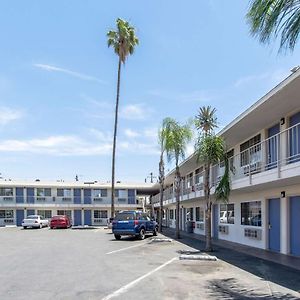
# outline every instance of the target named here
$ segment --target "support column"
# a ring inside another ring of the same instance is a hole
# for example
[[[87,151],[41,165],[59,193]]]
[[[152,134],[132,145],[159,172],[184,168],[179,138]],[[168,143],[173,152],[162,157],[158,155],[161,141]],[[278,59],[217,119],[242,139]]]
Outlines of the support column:
[[[288,254],[289,252],[289,227],[288,220],[289,222],[288,213],[288,198],[286,197],[280,199],[280,246],[280,252],[283,254]]]

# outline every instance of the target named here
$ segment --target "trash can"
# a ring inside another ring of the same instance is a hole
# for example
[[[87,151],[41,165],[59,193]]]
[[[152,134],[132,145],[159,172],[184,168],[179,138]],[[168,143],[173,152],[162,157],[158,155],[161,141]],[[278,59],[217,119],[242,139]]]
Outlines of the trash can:
[[[187,227],[186,225],[187,231],[189,233],[193,233],[194,231],[194,224],[193,223],[195,222],[191,221],[187,221],[186,223]]]

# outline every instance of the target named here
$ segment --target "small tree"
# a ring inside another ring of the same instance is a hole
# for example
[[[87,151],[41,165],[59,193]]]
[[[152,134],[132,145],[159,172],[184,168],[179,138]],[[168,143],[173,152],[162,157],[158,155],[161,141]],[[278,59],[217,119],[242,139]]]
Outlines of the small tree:
[[[118,65],[117,93],[116,100],[115,113],[114,132],[113,141],[112,164],[112,179],[111,202],[111,217],[114,217],[115,213],[114,201],[115,195],[115,163],[116,141],[117,134],[118,116],[119,100],[120,90],[121,68],[122,62],[124,65],[128,56],[134,53],[135,46],[139,44],[139,41],[135,34],[135,28],[131,26],[128,22],[119,18],[116,20],[117,30],[110,30],[107,34],[107,39],[108,47],[113,47],[114,51],[119,58]]]
[[[182,125],[174,119],[170,118],[165,118],[163,122],[164,133],[165,139],[165,149],[167,156],[168,161],[170,162],[175,159],[175,167],[176,165],[175,174],[175,183],[176,205],[176,239],[180,238],[179,225],[179,215],[180,203],[181,181],[181,176],[179,166],[179,160],[184,159],[185,155],[186,148],[188,143],[192,138],[192,132],[188,124]]]
[[[200,108],[199,114],[196,118],[196,126],[200,131],[199,137],[196,146],[197,160],[204,164],[204,196],[206,204],[205,213],[205,219],[206,251],[212,251],[211,236],[211,229],[212,209],[213,201],[221,199],[228,202],[230,190],[229,165],[226,153],[225,143],[222,137],[215,135],[213,129],[217,127],[217,120],[215,116],[215,110],[209,106]],[[210,173],[211,167],[221,161],[224,161],[225,167],[225,172],[215,190],[215,197],[211,197],[211,189],[212,185],[210,181]]]

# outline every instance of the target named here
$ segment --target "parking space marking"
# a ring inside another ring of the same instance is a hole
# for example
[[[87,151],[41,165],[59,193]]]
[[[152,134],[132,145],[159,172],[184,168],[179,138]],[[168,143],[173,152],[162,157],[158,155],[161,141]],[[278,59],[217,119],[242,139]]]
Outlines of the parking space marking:
[[[143,242],[145,243],[140,243],[136,245],[131,246],[124,248],[123,248],[116,250],[106,253],[106,255],[108,255],[123,251],[125,251],[125,250],[137,247],[142,246],[146,244],[148,244],[148,242]]]
[[[104,300],[108,300],[116,297],[126,292],[135,285],[147,277],[151,275],[156,272],[165,267],[179,258],[175,257],[170,260],[156,268],[140,277],[133,281],[125,285],[119,289],[103,298],[101,299]]]

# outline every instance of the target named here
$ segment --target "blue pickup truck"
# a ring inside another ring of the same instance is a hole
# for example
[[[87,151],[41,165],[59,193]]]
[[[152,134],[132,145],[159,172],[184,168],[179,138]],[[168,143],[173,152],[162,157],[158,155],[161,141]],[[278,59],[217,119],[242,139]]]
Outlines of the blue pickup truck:
[[[157,234],[158,226],[156,222],[150,218],[147,214],[140,211],[120,211],[116,216],[113,222],[112,227],[112,231],[116,239],[120,240],[123,235],[135,236],[142,240],[144,239],[147,234],[153,234],[155,237]]]

